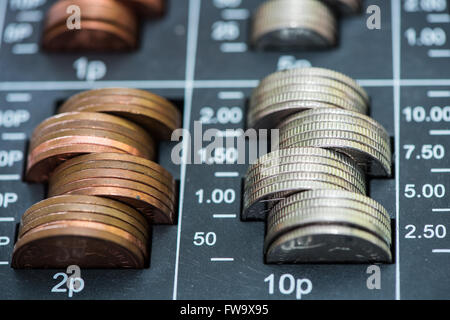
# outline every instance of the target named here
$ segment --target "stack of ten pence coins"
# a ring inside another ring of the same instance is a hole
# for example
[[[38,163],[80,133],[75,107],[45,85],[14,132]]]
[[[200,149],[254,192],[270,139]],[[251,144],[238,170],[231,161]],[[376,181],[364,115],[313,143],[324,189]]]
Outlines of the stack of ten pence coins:
[[[273,73],[263,79],[252,94],[247,121],[249,127],[279,130],[279,149],[275,148],[269,153],[250,165],[245,180],[242,219],[247,220],[267,220],[267,231],[265,243],[266,261],[270,263],[354,263],[377,262],[382,263],[391,261],[391,229],[390,218],[384,207],[366,196],[366,176],[387,177],[391,176],[392,155],[389,135],[382,125],[366,115],[369,110],[370,99],[366,92],[352,79],[335,71],[319,68],[300,68]]]

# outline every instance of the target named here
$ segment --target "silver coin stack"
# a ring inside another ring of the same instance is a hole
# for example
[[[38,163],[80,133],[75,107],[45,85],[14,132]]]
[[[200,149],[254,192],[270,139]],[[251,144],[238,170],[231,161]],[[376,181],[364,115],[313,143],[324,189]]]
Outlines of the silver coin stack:
[[[319,68],[302,68],[277,72],[263,79],[252,94],[247,122],[249,127],[270,129],[279,128],[279,150],[274,150],[251,164],[247,172],[244,185],[244,209],[242,214],[243,220],[262,220],[267,218],[267,233],[265,243],[266,260],[270,263],[353,263],[378,262],[383,263],[391,261],[391,231],[390,218],[384,207],[366,196],[366,175],[377,176],[390,176],[392,159],[389,135],[380,123],[367,116],[370,100],[366,92],[352,79],[335,71]]]
[[[361,7],[361,0],[329,0],[325,1],[313,0],[270,0],[263,3],[254,14],[251,38],[251,41],[255,48],[260,49],[267,49],[318,48],[327,48],[335,46],[337,42],[338,26],[338,22],[335,13],[337,11],[343,13],[355,13],[360,11]]]

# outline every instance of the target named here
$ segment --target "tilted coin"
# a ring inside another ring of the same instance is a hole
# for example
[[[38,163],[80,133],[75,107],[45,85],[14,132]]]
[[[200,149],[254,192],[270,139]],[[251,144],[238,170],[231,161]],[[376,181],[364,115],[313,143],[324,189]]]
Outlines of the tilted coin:
[[[245,220],[259,219],[258,220],[264,219],[269,209],[278,202],[288,196],[298,192],[317,189],[330,189],[345,190],[357,192],[357,189],[343,179],[326,173],[308,172],[301,173],[295,172],[289,172],[285,173],[280,173],[263,180],[263,183],[258,184],[244,193],[244,208],[241,216]]]
[[[287,90],[292,91],[292,89],[297,88],[302,85],[314,85],[332,88],[343,92],[348,99],[359,105],[363,111],[362,113],[366,114],[369,107],[367,101],[363,99],[355,89],[347,84],[337,81],[333,79],[313,76],[291,76],[293,77],[282,78],[271,81],[263,81],[252,91],[251,101],[255,101],[263,95],[270,94]]]
[[[46,119],[38,125],[33,132],[31,139],[29,148],[32,149],[41,143],[47,140],[61,132],[74,129],[94,129],[103,130],[122,135],[136,142],[141,149],[147,150],[152,159],[155,152],[155,142],[147,132],[140,127],[129,121],[115,116],[92,112],[71,112],[56,115]]]
[[[132,208],[120,202],[109,199],[94,196],[74,195],[61,195],[48,198],[36,203],[26,210],[22,217],[22,221],[25,221],[35,214],[39,214],[40,211],[45,210],[49,212],[58,206],[74,205],[79,204],[83,206],[87,205],[87,207],[93,206],[97,208],[102,207],[109,209],[116,210],[125,214],[129,215],[133,218],[139,221],[141,225],[148,229],[147,221],[136,211]]]
[[[174,224],[175,209],[173,203],[167,204],[160,199],[161,195],[159,191],[144,184],[123,179],[105,178],[90,178],[71,182],[59,188],[50,190],[49,195],[52,196],[65,194],[80,195],[89,195],[100,196],[114,199],[125,203],[143,213],[150,223],[159,224]]]
[[[27,164],[26,179],[32,182],[43,182],[47,180],[53,169],[66,160],[82,154],[101,152],[111,152],[126,153],[142,157],[148,158],[152,157],[151,150],[144,148],[134,141],[122,135],[103,130],[78,129],[76,130],[66,130],[47,135],[48,140],[41,143],[29,151]]]
[[[66,23],[45,32],[42,41],[42,45],[45,50],[55,52],[67,52],[88,51],[92,52],[115,51],[129,51],[134,49],[137,44],[137,35],[112,24],[99,21],[83,21],[81,29],[75,29],[71,30],[67,28]]]
[[[304,67],[302,68],[296,68],[279,71],[273,73],[267,76],[261,80],[260,85],[265,85],[268,83],[275,82],[280,80],[292,78],[309,77],[322,78],[331,79],[342,83],[350,87],[361,96],[368,106],[370,103],[370,99],[366,91],[354,80],[346,75],[336,71],[324,68],[310,67]]]
[[[157,138],[166,140],[170,139],[172,132],[181,126],[181,116],[179,111],[172,103],[160,96],[141,90],[122,88],[111,88],[107,89],[99,89],[83,92],[72,97],[64,103],[59,112],[79,111],[98,112],[108,113],[120,116],[138,124]]]
[[[267,1],[259,7],[253,18],[252,35],[252,42],[255,47],[264,49],[302,48],[320,48],[333,46],[336,42],[336,21],[330,10],[324,5],[317,1],[305,0],[300,1],[288,0],[274,0],[272,1]]]
[[[382,215],[371,206],[361,205],[361,202],[349,200],[345,198],[317,196],[324,193],[324,190],[315,190],[293,195],[281,201],[275,206],[272,209],[268,216],[267,223],[267,233],[265,243],[266,249],[273,240],[281,235],[299,227],[314,224],[335,224],[348,225],[368,231],[383,240],[390,246],[391,242],[391,229],[390,220],[385,210]],[[337,191],[329,190],[336,196],[340,194],[345,197],[353,196],[361,198],[367,198],[363,196],[344,191]],[[364,199],[364,202],[375,202],[370,199]]]
[[[151,190],[151,194],[155,195],[163,203],[170,208],[174,208],[174,200],[173,196],[168,189],[156,179],[148,175],[142,174],[127,170],[112,168],[81,168],[75,172],[66,174],[64,171],[57,175],[52,176],[49,182],[49,194],[56,193],[56,190],[66,189],[72,183],[88,179],[104,179],[102,178],[120,179],[145,185],[147,188],[139,190]]]
[[[267,221],[267,227],[270,228],[276,223],[278,218],[283,218],[282,213],[275,218],[274,213],[279,210],[282,210],[283,208],[292,204],[310,207],[334,207],[351,208],[372,216],[373,217],[378,220],[388,229],[391,225],[391,220],[389,215],[385,208],[378,202],[364,195],[342,190],[314,190],[306,192],[298,193],[284,200],[276,205],[268,216]]]
[[[172,175],[165,168],[153,161],[132,155],[120,153],[92,153],[70,159],[60,165],[53,171],[53,175],[56,175],[63,171],[69,173],[77,171],[80,165],[90,168],[98,167],[99,168],[111,168],[124,169],[153,176],[170,189],[171,193],[175,193],[176,185]]]
[[[28,213],[27,215],[22,217],[20,225],[20,231],[19,238],[25,232],[24,228],[28,228],[36,219],[40,219],[46,217],[53,216],[60,220],[70,220],[68,219],[61,219],[60,217],[65,214],[72,214],[76,221],[79,215],[92,214],[115,218],[135,228],[143,238],[147,241],[149,236],[148,234],[149,230],[148,223],[143,218],[141,221],[142,215],[127,205],[127,212],[124,212],[113,207],[109,207],[101,205],[88,204],[84,203],[61,203],[59,204],[52,204]],[[111,201],[114,205],[116,201],[106,199]]]
[[[61,221],[41,226],[30,231],[16,242],[13,253],[12,262],[12,267],[17,269],[30,268],[66,268],[70,265],[77,265],[81,268],[143,268],[145,264],[145,259],[142,253],[142,243],[130,233],[115,227],[94,222],[80,221]]]
[[[64,221],[84,221],[101,223],[102,224],[115,227],[125,231],[131,234],[135,237],[140,240],[143,245],[141,248],[145,257],[146,257],[148,253],[145,245],[148,241],[148,234],[143,234],[134,226],[115,217],[91,212],[80,212],[73,211],[69,212],[57,212],[37,217],[25,224],[21,225],[19,232],[19,238],[23,238],[27,233],[36,228],[50,223]]]
[[[266,253],[266,262],[269,263],[377,263],[390,263],[392,259],[392,255],[389,247],[385,242],[372,234],[366,231],[347,226],[328,224],[330,225],[315,225],[299,228],[289,232],[278,238],[271,244]]]
[[[127,7],[117,1],[107,0],[92,1],[84,0],[62,0],[55,3],[50,9],[47,15],[44,28],[43,42],[43,46],[46,50],[53,51],[78,51],[82,50],[97,51],[120,51],[133,49],[136,45],[137,41],[137,20],[134,12]],[[66,10],[72,5],[78,6],[83,15],[81,22],[81,28],[67,29],[67,20],[72,13]]]

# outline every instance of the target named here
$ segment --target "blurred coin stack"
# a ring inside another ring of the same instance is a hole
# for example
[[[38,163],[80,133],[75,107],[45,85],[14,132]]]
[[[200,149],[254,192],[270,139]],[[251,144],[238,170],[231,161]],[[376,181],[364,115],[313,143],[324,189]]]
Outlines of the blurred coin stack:
[[[165,7],[165,0],[58,0],[49,10],[46,17],[42,42],[43,48],[49,51],[127,51],[135,49],[138,41],[139,17],[148,18],[154,18],[162,15]]]
[[[181,116],[178,110],[172,103],[160,96],[141,90],[121,88],[110,88],[85,91],[72,97],[59,109],[60,113],[45,120],[37,126],[31,137],[26,170],[26,180],[33,182],[49,183],[48,198],[31,207],[23,216],[20,224],[19,237],[14,249],[12,266],[16,268],[59,268],[73,264],[86,268],[143,268],[148,260],[149,224],[173,224],[175,220],[176,198],[176,186],[172,175],[165,169],[153,161],[157,153],[156,142],[170,139],[171,132],[181,126]]]
[[[300,68],[273,73],[263,79],[252,94],[247,122],[250,128],[278,129],[279,147],[250,165],[245,178],[243,220],[267,219],[267,233],[265,243],[266,260],[271,263],[300,262],[321,262],[334,263],[391,262],[391,228],[389,215],[382,206],[366,196],[366,175],[388,178],[391,174],[392,155],[389,135],[379,123],[367,116],[370,101],[366,92],[352,79],[335,71],[319,68]]]
[[[333,0],[328,1],[312,0],[268,0],[261,5],[254,14],[253,19],[251,42],[258,49],[290,49],[294,48],[305,49],[316,49],[327,48],[335,46],[337,42],[338,32],[338,14],[353,14],[359,12],[361,8],[361,0]]]

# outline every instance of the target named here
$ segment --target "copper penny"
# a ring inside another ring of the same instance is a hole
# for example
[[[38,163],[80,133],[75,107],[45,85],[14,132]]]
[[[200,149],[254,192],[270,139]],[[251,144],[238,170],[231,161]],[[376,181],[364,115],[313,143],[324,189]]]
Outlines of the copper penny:
[[[94,222],[80,221],[63,221],[52,223],[33,229],[15,243],[12,261],[12,268],[65,268],[70,265],[77,265],[83,268],[143,268],[145,264],[145,259],[139,246],[140,241],[127,232],[115,227]]]
[[[139,190],[154,196],[172,210],[173,210],[174,206],[173,200],[169,198],[167,190],[159,181],[149,176],[133,172],[128,170],[104,168],[86,169],[80,168],[80,170],[69,174],[65,174],[63,172],[53,177],[49,182],[49,194],[54,194],[59,193],[55,190],[68,190],[71,186],[72,183],[80,182],[85,180],[94,181],[99,181],[96,179],[117,179],[125,181],[139,183],[139,186],[143,185],[150,188],[140,188]]]
[[[69,52],[86,51],[95,52],[128,51],[132,50],[136,47],[137,43],[136,35],[112,24],[99,21],[81,21],[82,29],[68,29],[65,23],[52,29],[44,34],[42,41],[42,45],[45,50],[61,52]]]
[[[174,210],[170,209],[160,201],[147,193],[140,191],[142,187],[135,183],[121,183],[109,184],[100,182],[95,185],[93,181],[85,180],[80,183],[74,183],[72,187],[80,187],[77,189],[68,190],[65,194],[80,195],[88,195],[101,196],[114,199],[127,204],[139,211],[145,216],[150,223],[159,224],[174,224]],[[135,188],[123,187],[119,185],[134,185]]]
[[[153,139],[140,127],[130,122],[117,117],[98,113],[80,112],[78,113],[67,113],[51,117],[44,121],[35,129],[31,138],[29,148],[32,150],[41,143],[58,136],[62,133],[72,130],[84,129],[91,130],[102,130],[126,137],[130,141],[134,141],[134,146],[145,151],[149,158],[153,158],[155,151],[155,144]],[[106,116],[109,118],[104,118]]]
[[[91,162],[74,165],[51,176],[49,183],[50,187],[56,189],[65,183],[71,181],[75,181],[88,178],[118,178],[143,183],[158,190],[163,193],[163,198],[173,204],[175,200],[174,194],[174,190],[159,180],[161,176],[157,174],[152,174],[152,172],[148,170],[145,172],[138,172],[127,169],[131,165],[115,162],[113,164],[118,164],[126,168],[117,168],[118,166],[105,166],[96,164],[100,161],[95,161]]]
[[[45,26],[45,30],[47,31],[54,27],[62,24],[66,24],[68,18],[71,16],[72,12],[68,13],[67,11],[69,7],[74,5],[79,7],[81,16],[81,21],[85,21],[90,20],[107,22],[121,27],[127,29],[131,32],[136,33],[137,31],[137,20],[134,13],[122,4],[111,0],[98,0],[94,1],[90,0],[59,0],[50,8],[46,17]]]
[[[144,150],[140,150],[134,146],[124,142],[124,137],[119,135],[108,132],[97,130],[75,130],[75,132],[65,132],[65,135],[53,138],[41,144],[30,151],[28,157],[26,175],[27,180],[33,182],[43,182],[47,180],[53,169],[66,160],[82,154],[100,152],[112,152],[127,153],[143,157],[147,157],[151,156]]]
[[[69,204],[55,204],[47,206],[28,214],[28,215],[21,218],[21,233],[24,232],[23,228],[27,227],[37,219],[49,216],[57,216],[59,217],[63,214],[76,213],[76,215],[90,214],[101,215],[107,217],[112,217],[121,221],[137,229],[141,235],[144,239],[148,240],[148,234],[149,230],[147,222],[144,219],[145,225],[135,217],[127,213],[108,207],[98,205],[84,204],[77,204],[71,203]],[[136,212],[138,216],[142,218],[142,215],[130,207],[131,211]],[[61,220],[70,220],[68,219],[58,219]]]
[[[131,234],[139,240],[143,245],[143,255],[148,258],[148,252],[145,245],[148,241],[148,235],[144,236],[137,228],[114,217],[95,213],[77,212],[58,212],[38,217],[25,224],[22,225],[19,231],[19,239],[35,228],[55,222],[64,221],[82,221],[95,222],[118,228]]]
[[[62,195],[58,196],[52,197],[43,200],[29,207],[23,215],[22,220],[28,219],[28,216],[33,214],[41,210],[47,210],[53,206],[64,205],[76,205],[78,204],[90,206],[101,207],[116,210],[129,215],[140,222],[144,226],[147,231],[148,227],[147,221],[143,218],[141,214],[132,208],[127,205],[120,202],[105,198],[92,196],[76,195]]]
[[[61,113],[66,108],[72,108],[76,105],[78,106],[86,104],[85,100],[90,101],[91,98],[100,98],[113,96],[114,97],[118,96],[122,98],[128,97],[133,98],[140,98],[152,103],[154,104],[149,106],[151,107],[155,104],[161,106],[160,110],[176,123],[178,127],[181,126],[181,114],[175,105],[165,98],[156,94],[144,90],[129,88],[119,88],[111,88],[95,89],[81,92],[71,97],[65,102],[61,108]],[[145,102],[143,106],[146,106]]]

